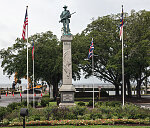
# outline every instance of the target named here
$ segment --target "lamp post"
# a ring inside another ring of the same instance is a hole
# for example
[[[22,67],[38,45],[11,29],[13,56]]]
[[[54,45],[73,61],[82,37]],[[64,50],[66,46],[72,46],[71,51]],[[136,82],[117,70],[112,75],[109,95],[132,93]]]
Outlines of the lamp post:
[[[20,116],[24,117],[23,118],[23,128],[25,128],[25,116],[28,116],[28,109],[26,108],[21,108],[20,112]]]

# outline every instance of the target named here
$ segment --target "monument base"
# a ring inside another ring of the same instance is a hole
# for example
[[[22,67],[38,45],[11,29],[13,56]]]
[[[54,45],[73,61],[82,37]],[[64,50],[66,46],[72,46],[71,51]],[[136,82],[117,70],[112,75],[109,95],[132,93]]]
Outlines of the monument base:
[[[74,103],[61,103],[60,102],[59,107],[72,107],[77,105]]]
[[[60,87],[59,91],[62,92],[69,92],[67,91],[75,92],[76,91],[75,87],[71,84],[64,84]]]
[[[59,89],[61,100],[60,98],[60,102],[59,107],[60,107],[75,106],[74,101],[74,92],[76,91],[73,85],[62,85],[60,89]]]

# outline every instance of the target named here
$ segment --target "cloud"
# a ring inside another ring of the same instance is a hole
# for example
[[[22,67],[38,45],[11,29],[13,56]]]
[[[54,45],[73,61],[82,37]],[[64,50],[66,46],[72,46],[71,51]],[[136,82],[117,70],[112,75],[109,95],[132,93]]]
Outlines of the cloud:
[[[124,0],[123,2],[120,0],[67,0],[5,0],[1,0],[0,9],[0,49],[9,47],[7,46],[12,46],[12,45],[17,37],[21,37],[22,33],[23,23],[25,14],[25,10],[27,5],[29,6],[29,36],[34,34],[37,33],[49,31],[49,30],[53,32],[60,40],[62,24],[60,22],[59,24],[60,16],[60,15],[63,10],[63,5],[67,5],[70,12],[76,12],[76,14],[72,15],[70,26],[72,35],[73,34],[80,33],[81,31],[85,29],[88,24],[92,22],[90,19],[94,17],[96,20],[98,16],[102,16],[107,15],[120,13],[121,11],[121,6],[123,3],[124,7],[124,11],[130,13],[131,10],[134,9],[137,11],[142,10],[144,9],[149,10],[150,0]],[[5,78],[2,76],[0,76],[0,80]],[[3,73],[1,72],[0,72],[1,75]]]

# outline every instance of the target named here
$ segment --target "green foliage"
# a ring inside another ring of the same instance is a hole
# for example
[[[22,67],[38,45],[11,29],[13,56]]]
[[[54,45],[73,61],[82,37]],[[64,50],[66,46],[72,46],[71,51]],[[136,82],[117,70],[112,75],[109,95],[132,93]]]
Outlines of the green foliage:
[[[70,119],[75,119],[76,117],[73,113],[69,108],[54,108],[52,111],[52,115],[53,117],[52,118],[56,120]]]
[[[78,115],[84,115],[87,110],[87,107],[83,106],[77,106],[72,108],[73,110],[72,109],[73,113],[77,116]]]
[[[5,115],[5,118],[9,120],[10,121],[11,121],[15,118],[21,119],[20,118],[20,108],[18,106],[17,109],[12,110],[12,112],[10,112]],[[21,121],[21,120],[20,119],[20,121]]]
[[[7,107],[7,111],[10,112],[11,112],[19,107],[21,107],[21,103],[17,102],[12,102],[14,103],[10,103]]]
[[[38,104],[38,101],[35,101],[34,105],[35,103],[35,108]],[[32,100],[29,104],[33,107],[33,102]]]
[[[90,111],[90,118],[94,120],[97,119],[101,119],[102,117],[102,112],[97,109],[94,109]]]
[[[24,100],[20,103],[24,106],[27,106],[27,100]]]
[[[7,111],[5,107],[0,107],[0,121],[4,119],[3,118]]]
[[[46,107],[46,105],[49,105],[49,102],[52,100],[48,97],[42,97],[41,102],[41,106]]]
[[[18,118],[14,118],[13,120],[12,118],[12,122],[21,122],[22,120]]]
[[[21,103],[22,106],[27,106],[27,101],[25,100],[24,99]],[[30,105],[33,107],[33,101],[30,101],[29,104]],[[38,104],[38,101],[35,101],[35,108]]]
[[[43,121],[43,117],[45,117],[45,114],[43,110],[41,109],[36,109],[31,107],[28,109],[29,113],[29,120],[35,120],[33,121],[40,120],[42,119]],[[42,118],[41,119],[41,117],[42,117]],[[46,119],[47,118],[45,118],[45,119]]]
[[[119,86],[122,86],[121,82],[122,78],[121,66],[122,52],[121,44],[119,38],[119,20],[120,14],[114,15],[106,15],[108,16],[99,17],[87,26],[87,27],[82,33],[75,36],[74,42],[77,48],[80,44],[81,49],[75,49],[79,52],[75,53],[76,54],[80,53],[81,56],[78,55],[82,60],[78,60],[81,65],[79,65],[84,71],[86,79],[92,75],[92,65],[91,60],[87,61],[84,61],[85,58],[87,58],[87,52],[89,48],[91,38],[95,39],[94,40],[94,54],[99,56],[94,56],[94,75],[98,78],[111,83],[116,86],[116,95],[119,95]],[[131,16],[125,13],[124,28],[124,59],[125,73],[126,83],[128,80],[128,87],[130,87],[130,81],[132,80],[137,81],[138,88],[138,92],[140,92],[140,87],[145,78],[150,77],[150,69],[148,68],[150,65],[150,56],[149,58],[150,52],[150,29],[146,26],[150,26],[150,12],[143,10],[138,12],[132,11]],[[140,93],[137,94],[140,95]],[[77,58],[77,54],[76,57]]]
[[[46,94],[41,97],[50,97],[49,94]]]
[[[49,106],[46,106],[43,111],[44,111],[45,115],[45,117],[47,120],[52,119],[52,110],[55,108],[57,108],[57,106],[53,105]]]
[[[55,35],[53,35],[53,33],[49,31],[48,31],[44,33],[39,33],[29,37],[29,45],[30,43],[29,50],[29,76],[31,79],[32,81],[32,72],[33,68],[32,57],[32,42],[34,42],[35,51],[34,52],[35,56],[34,59],[36,60],[34,66],[36,70],[35,71],[35,80],[40,80],[45,81],[49,84],[48,85],[52,84],[55,90],[56,87],[57,89],[57,85],[60,80],[62,76],[62,46]],[[18,37],[12,47],[8,47],[7,49],[2,49],[0,52],[2,62],[1,66],[5,69],[3,70],[8,74],[6,75],[11,75],[17,72],[17,76],[15,76],[19,79],[24,78],[26,78],[26,64],[27,60],[26,57],[27,51],[26,42],[19,38]]]
[[[91,99],[88,104],[88,106],[93,106],[93,101]]]
[[[3,119],[3,124],[4,126],[9,124],[9,120],[7,119]]]
[[[85,103],[82,101],[81,101],[77,103],[79,104],[77,105],[81,106],[85,106]]]
[[[119,101],[107,101],[103,102],[101,101],[96,103],[96,107],[99,107],[103,105],[104,106],[117,107],[121,107],[122,105],[123,104]]]
[[[47,106],[41,109],[33,108],[30,105],[28,111],[29,111],[29,115],[27,118],[28,121],[32,121],[41,120],[39,121],[48,120],[68,120],[77,119],[90,120],[109,119],[139,119],[139,120],[143,119],[149,121],[150,117],[150,110],[146,109],[142,109],[138,107],[133,104],[125,104],[125,106],[123,108],[120,104],[120,102],[113,101],[109,102],[98,102],[94,109],[89,108],[85,106],[80,106],[78,105],[74,107],[63,108],[59,108],[56,106],[55,105]],[[9,121],[14,122],[18,121],[22,121],[22,117],[20,117],[20,111],[21,107],[15,107],[17,108],[11,111],[12,112],[5,110],[8,108],[0,108],[0,110],[4,110],[5,111],[0,111],[0,115],[2,112],[2,116]],[[43,97],[46,98],[48,97]]]
[[[109,118],[115,118],[130,119],[145,119],[146,117],[150,117],[150,111],[146,109],[142,109],[138,107],[133,104],[125,104],[125,105],[122,109],[122,106],[120,102],[112,101],[110,102],[101,102],[97,103],[98,110],[102,113],[102,118],[106,119]]]

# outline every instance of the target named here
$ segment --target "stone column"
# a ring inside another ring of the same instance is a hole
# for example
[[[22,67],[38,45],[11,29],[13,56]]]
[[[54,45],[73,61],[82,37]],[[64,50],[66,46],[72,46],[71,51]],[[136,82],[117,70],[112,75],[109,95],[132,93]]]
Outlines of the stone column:
[[[58,105],[61,107],[69,106],[73,106],[75,105],[74,102],[74,95],[75,89],[73,85],[72,84],[72,62],[71,47],[71,42],[73,38],[72,35],[63,35],[61,38],[62,43],[63,41],[63,83],[59,90],[61,98],[60,100],[61,100],[60,104]]]

